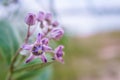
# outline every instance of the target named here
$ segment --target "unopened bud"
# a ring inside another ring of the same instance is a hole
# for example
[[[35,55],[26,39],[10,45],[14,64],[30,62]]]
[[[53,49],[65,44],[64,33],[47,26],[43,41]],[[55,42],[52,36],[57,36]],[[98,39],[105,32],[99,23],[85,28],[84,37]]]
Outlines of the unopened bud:
[[[25,19],[26,24],[30,26],[34,25],[36,21],[36,15],[32,13],[28,13],[28,14]]]

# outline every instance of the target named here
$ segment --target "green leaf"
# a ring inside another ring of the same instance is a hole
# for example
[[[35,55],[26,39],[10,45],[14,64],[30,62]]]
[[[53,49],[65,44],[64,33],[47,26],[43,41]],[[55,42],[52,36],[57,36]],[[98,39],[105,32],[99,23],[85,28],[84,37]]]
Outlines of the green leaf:
[[[30,78],[34,78],[34,77],[39,75],[36,75],[40,73],[40,71],[36,70],[38,71],[35,71],[23,72],[19,74],[16,76],[15,75],[15,80],[25,80]]]
[[[2,20],[1,22],[0,20],[0,73],[3,73],[1,74],[0,74],[0,78],[1,80],[5,80],[9,67],[11,60],[15,52],[19,46],[20,37],[18,33],[18,30],[13,26],[9,23],[10,22],[6,20]]]
[[[43,68],[53,63],[54,62],[50,62],[46,63],[36,64],[31,65],[21,68],[14,70],[14,73],[23,71],[27,71],[38,70]],[[26,63],[26,65],[27,65],[27,64]]]
[[[38,70],[27,71],[29,72],[23,72],[19,73],[19,76],[17,76],[13,79],[18,80],[50,80],[50,79],[52,75],[52,70],[53,72],[52,66],[49,66],[42,69]],[[21,75],[21,73],[22,73],[22,74]]]
[[[53,66],[49,66],[45,68],[41,70],[40,69],[40,73],[39,76],[38,76],[31,80],[51,80],[52,78],[53,73],[52,75],[53,71]]]
[[[19,42],[17,32],[16,34],[16,30],[14,30],[14,28],[8,23],[10,22],[4,21],[0,21],[0,54],[6,62],[6,63],[10,64],[11,59],[15,52],[19,46]]]

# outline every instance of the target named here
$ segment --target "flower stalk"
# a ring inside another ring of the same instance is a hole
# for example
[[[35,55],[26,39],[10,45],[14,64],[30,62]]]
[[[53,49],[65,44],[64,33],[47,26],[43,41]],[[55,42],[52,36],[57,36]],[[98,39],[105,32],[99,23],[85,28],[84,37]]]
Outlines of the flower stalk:
[[[7,80],[12,80],[12,75],[15,67],[14,66],[15,63],[19,54],[22,50],[22,48],[19,48],[16,52],[13,58],[12,59],[9,70]],[[28,40],[30,36],[30,26],[28,26],[27,34],[24,42],[27,43],[28,43]]]

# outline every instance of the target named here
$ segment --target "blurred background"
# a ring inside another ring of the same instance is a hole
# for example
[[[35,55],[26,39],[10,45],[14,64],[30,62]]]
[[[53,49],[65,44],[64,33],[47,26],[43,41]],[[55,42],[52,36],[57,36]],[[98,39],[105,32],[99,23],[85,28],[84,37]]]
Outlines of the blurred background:
[[[63,65],[59,63],[55,63],[40,72],[44,72],[40,74],[39,78],[37,77],[33,78],[36,80],[120,80],[120,0],[0,0],[0,54],[0,67],[1,67],[0,72],[0,78],[4,78],[1,80],[5,80],[3,75],[8,71],[6,70],[1,70],[5,68],[10,63],[9,61],[6,65],[4,59],[4,55],[7,56],[7,60],[10,61],[10,56],[12,55],[4,54],[3,55],[3,51],[8,50],[5,52],[9,51],[9,46],[11,51],[12,47],[14,49],[10,52],[12,52],[22,43],[24,39],[23,39],[25,32],[27,29],[24,19],[25,15],[29,12],[33,12],[35,13],[39,11],[50,12],[52,13],[55,19],[59,21],[61,25],[65,30],[65,35],[61,40],[56,43],[65,45],[65,57],[64,55],[65,64]],[[27,78],[23,78],[26,76],[16,79],[19,80],[30,80]],[[15,44],[20,43],[17,45]],[[31,80],[33,80],[32,77]]]

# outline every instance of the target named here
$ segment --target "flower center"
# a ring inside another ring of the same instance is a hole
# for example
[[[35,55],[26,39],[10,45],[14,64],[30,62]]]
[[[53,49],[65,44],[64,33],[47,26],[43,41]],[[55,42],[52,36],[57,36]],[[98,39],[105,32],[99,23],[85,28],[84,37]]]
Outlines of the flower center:
[[[33,55],[38,56],[42,54],[43,54],[43,46],[41,45],[35,45],[32,49],[32,51]]]

